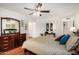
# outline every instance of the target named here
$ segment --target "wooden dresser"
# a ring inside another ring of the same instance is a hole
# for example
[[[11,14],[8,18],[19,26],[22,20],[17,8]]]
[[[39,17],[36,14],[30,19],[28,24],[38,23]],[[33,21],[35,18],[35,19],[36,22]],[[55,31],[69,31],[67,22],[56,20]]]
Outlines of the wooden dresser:
[[[3,35],[0,37],[0,52],[3,52],[8,51],[15,48],[22,46],[23,43],[26,39],[26,34],[25,33],[23,34],[15,34]]]
[[[26,39],[26,34],[20,34],[20,38],[19,43],[21,46]]]

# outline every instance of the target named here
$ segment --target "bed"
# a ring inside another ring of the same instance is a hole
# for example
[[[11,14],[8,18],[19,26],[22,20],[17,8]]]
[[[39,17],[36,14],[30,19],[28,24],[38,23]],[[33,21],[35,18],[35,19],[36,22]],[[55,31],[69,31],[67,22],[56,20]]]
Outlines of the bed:
[[[30,39],[25,41],[23,44],[22,48],[24,48],[38,55],[71,55],[71,53],[66,50],[65,45],[60,45],[58,41],[55,41],[53,37],[48,38],[50,37],[37,37],[39,38]]]

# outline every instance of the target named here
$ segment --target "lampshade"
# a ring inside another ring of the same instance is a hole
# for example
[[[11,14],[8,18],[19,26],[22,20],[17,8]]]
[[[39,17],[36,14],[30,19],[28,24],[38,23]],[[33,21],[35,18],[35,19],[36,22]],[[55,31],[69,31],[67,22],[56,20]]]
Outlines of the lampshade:
[[[76,27],[71,27],[70,30],[72,32],[77,32],[77,31]]]

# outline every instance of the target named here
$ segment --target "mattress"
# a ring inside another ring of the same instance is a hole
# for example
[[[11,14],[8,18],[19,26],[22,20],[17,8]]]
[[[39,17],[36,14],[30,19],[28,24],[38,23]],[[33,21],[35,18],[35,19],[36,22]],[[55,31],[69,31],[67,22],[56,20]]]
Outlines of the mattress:
[[[65,45],[60,45],[59,42],[55,41],[52,37],[51,39],[46,37],[40,37],[38,38],[26,40],[23,44],[22,48],[24,48],[35,53],[39,55],[70,55],[70,53],[66,50]]]

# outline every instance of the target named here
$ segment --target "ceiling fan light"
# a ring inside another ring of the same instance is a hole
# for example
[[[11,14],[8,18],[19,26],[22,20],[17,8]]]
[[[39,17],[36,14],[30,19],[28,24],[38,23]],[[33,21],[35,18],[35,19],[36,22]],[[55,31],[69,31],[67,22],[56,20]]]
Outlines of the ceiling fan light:
[[[33,15],[37,15],[35,12]]]
[[[40,12],[36,12],[32,15],[39,16],[40,16]]]
[[[40,14],[40,12],[36,12],[37,14],[38,17]]]

